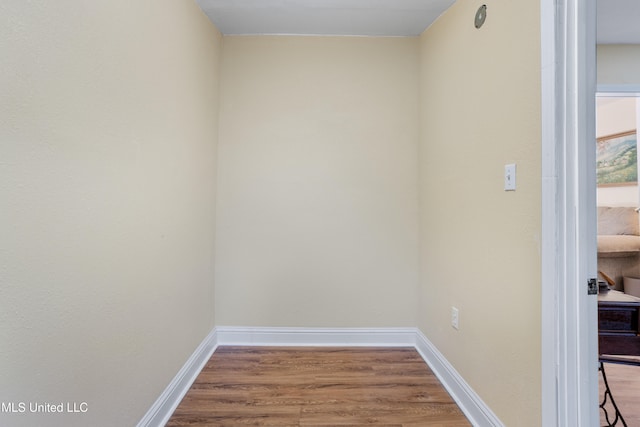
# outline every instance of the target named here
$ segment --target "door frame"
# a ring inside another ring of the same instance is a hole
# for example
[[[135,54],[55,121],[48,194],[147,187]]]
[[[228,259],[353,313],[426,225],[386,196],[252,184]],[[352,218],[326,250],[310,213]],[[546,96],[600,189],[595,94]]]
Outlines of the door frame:
[[[542,165],[542,171],[541,322],[541,370],[542,426],[599,426],[597,351],[597,297],[587,294],[588,279],[597,277],[596,220],[595,149],[588,141],[595,141],[596,49],[596,0],[541,0]]]

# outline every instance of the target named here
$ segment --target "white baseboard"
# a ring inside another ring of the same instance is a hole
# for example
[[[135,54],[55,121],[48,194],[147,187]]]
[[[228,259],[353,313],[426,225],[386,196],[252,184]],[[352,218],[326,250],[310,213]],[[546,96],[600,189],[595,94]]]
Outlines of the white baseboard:
[[[473,426],[482,426],[503,427],[504,425],[499,419],[447,360],[427,338],[423,335],[421,331],[416,330],[416,342],[415,347],[425,361],[458,405]]]
[[[198,375],[217,347],[221,345],[266,346],[351,346],[412,347],[416,349],[473,425],[482,426],[503,427],[503,424],[446,359],[417,328],[286,328],[216,327],[204,340],[136,427],[155,427],[164,426]]]
[[[415,346],[415,328],[261,328],[239,327],[216,327],[219,345],[283,346],[379,346],[386,347]]]
[[[155,427],[164,426],[168,421],[171,416],[217,347],[217,333],[215,327],[198,347],[147,412],[137,425],[137,427]]]

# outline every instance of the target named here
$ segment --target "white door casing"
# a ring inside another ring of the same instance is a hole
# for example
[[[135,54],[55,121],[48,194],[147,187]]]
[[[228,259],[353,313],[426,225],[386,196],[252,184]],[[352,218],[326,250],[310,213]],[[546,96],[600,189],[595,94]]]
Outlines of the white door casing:
[[[586,293],[589,278],[595,278],[597,272],[596,245],[595,130],[596,48],[596,0],[541,0],[542,150],[542,418],[543,426],[599,426],[597,351],[597,297]]]

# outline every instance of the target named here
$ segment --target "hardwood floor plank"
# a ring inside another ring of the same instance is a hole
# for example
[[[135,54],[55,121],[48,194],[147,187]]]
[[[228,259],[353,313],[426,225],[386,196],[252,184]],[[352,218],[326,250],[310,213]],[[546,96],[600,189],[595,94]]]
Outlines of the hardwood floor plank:
[[[376,348],[236,347],[228,346],[217,349],[176,410],[167,426],[231,426],[235,425],[284,426],[346,426],[373,425],[393,427],[406,426],[469,426],[469,423],[414,348]]]
[[[401,419],[402,423],[416,423],[421,422],[426,424],[445,421],[458,413],[459,409],[453,404],[446,405],[440,404],[414,404],[392,405],[381,404],[373,405],[358,405],[337,403],[339,404],[319,405],[309,406],[302,409],[300,421],[301,426],[322,424],[329,425],[378,424],[382,423],[386,424],[396,422]]]

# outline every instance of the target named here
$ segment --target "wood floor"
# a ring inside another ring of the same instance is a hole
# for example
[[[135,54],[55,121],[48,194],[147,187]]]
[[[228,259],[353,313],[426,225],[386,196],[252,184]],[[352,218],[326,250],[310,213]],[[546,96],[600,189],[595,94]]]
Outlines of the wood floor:
[[[640,396],[640,367],[634,366],[606,363],[605,368],[607,379],[617,405],[624,418],[626,423],[629,427],[640,426],[640,406],[639,402]],[[604,392],[604,384],[600,376],[600,401]],[[603,411],[600,411],[600,421],[602,426],[608,425],[605,421]],[[613,409],[609,406],[608,411],[610,415],[614,415]],[[613,422],[613,416],[609,419]],[[619,427],[622,424],[618,423]]]
[[[383,425],[389,427],[412,426],[469,426],[470,424],[414,348],[347,348],[235,347],[227,346],[218,348],[168,422],[168,427],[183,426],[348,426]]]

